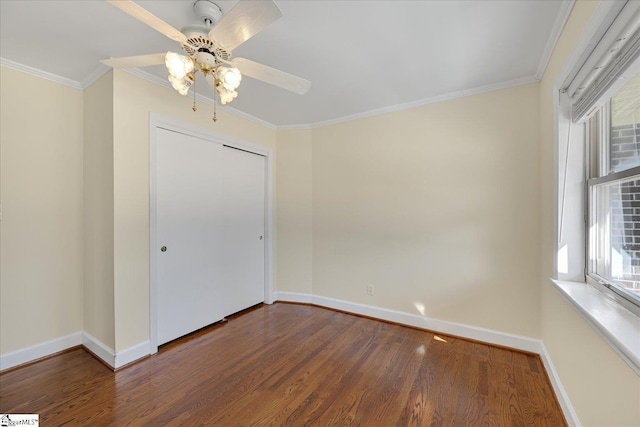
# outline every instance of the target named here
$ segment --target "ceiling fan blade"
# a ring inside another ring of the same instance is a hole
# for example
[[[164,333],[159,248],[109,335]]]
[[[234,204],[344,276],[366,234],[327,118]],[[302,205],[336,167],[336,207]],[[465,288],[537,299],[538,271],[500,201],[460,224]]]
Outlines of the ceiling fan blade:
[[[231,51],[281,17],[282,13],[276,4],[271,0],[240,0],[213,28],[209,33],[209,38],[214,40],[226,50]]]
[[[311,85],[310,81],[304,79],[273,68],[244,58],[236,58],[231,61],[233,65],[239,69],[241,74],[285,89],[301,95],[305,94],[309,89]]]
[[[186,36],[142,7],[130,0],[105,0],[109,3],[142,22],[170,38],[182,44],[187,40]]]
[[[102,60],[100,62],[111,67],[118,68],[136,68],[164,64],[166,53],[158,53],[156,54],[152,54],[117,58],[113,58]]]

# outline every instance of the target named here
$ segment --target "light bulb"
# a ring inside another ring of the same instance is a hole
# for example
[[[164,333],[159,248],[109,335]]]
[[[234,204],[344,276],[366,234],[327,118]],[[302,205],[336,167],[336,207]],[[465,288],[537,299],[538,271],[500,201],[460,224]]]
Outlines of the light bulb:
[[[216,70],[216,77],[224,87],[227,91],[233,91],[239,87],[241,79],[241,75],[240,71],[236,68],[230,68],[219,66]]]
[[[239,87],[241,80],[241,75],[240,71],[236,68],[228,68],[224,74],[223,80],[225,88],[232,91]]]
[[[178,78],[183,78],[189,73],[193,71],[195,67],[194,62],[190,57],[185,56],[177,54],[173,52],[168,52],[165,57],[165,64],[170,74]]]

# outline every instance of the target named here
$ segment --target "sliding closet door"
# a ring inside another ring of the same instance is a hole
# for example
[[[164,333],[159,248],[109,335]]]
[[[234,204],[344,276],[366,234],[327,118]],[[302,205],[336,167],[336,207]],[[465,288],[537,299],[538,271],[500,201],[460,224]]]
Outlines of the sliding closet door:
[[[226,214],[223,203],[225,188],[221,179],[221,172],[223,168],[223,145],[175,132],[156,128],[156,185],[157,247],[151,249],[156,251],[157,267],[157,343],[162,344],[222,319],[226,311],[222,291],[222,280],[224,273],[225,241],[219,237],[225,232],[223,222]]]
[[[223,233],[225,266],[224,267],[224,299],[225,315],[234,313],[264,301],[265,259],[265,179],[266,157],[225,146],[223,150],[224,168],[224,228]]]

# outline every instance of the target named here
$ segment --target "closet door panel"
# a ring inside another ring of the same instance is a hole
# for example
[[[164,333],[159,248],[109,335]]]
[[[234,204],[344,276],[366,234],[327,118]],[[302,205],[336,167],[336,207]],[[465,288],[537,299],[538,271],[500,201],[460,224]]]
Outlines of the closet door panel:
[[[265,183],[266,157],[225,146],[223,150],[224,168],[224,229],[223,233],[224,249],[224,286],[225,316],[234,313],[264,301],[265,259]]]
[[[158,344],[162,344],[222,319],[225,311],[223,294],[224,242],[220,237],[224,232],[225,207],[222,202],[225,190],[222,182],[223,148],[220,144],[175,132],[158,128],[156,142],[156,176],[157,248],[151,248],[157,251],[157,332]]]

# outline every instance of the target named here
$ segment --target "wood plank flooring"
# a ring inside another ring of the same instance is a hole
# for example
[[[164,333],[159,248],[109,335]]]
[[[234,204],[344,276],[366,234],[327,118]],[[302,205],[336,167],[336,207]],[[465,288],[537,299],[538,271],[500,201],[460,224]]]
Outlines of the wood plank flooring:
[[[278,303],[270,306],[262,305],[230,318],[227,323],[209,327],[165,346],[155,355],[114,373],[81,348],[70,351],[30,365],[0,374],[0,413],[39,413],[41,426],[80,425],[103,426],[201,426],[344,426],[562,426],[566,424],[539,357],[527,354],[306,305]]]

